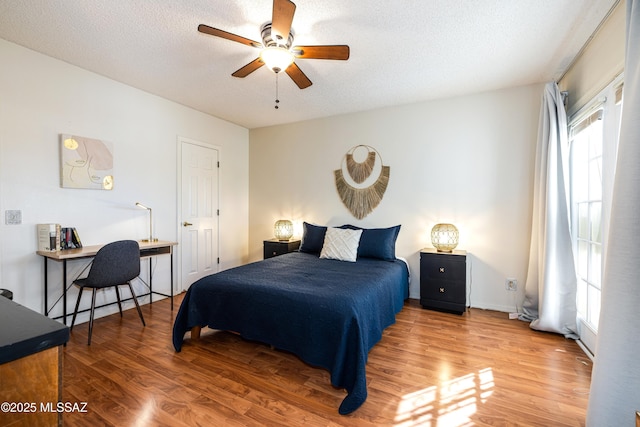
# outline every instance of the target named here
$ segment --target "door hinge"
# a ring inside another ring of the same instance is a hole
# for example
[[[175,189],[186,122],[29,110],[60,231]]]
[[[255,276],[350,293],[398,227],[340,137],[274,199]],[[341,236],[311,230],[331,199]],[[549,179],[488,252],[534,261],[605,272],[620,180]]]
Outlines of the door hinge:
[[[221,162],[217,161],[217,167],[220,168],[220,163]]]
[[[217,216],[220,216],[220,211],[221,210],[217,209]]]
[[[217,260],[217,264],[220,264],[220,259],[218,256]]]

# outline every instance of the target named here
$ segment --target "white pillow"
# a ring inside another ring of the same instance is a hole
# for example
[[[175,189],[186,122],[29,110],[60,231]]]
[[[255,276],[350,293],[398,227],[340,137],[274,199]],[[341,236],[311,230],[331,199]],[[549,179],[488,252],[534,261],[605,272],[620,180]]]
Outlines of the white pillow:
[[[360,241],[362,230],[343,229],[335,228],[327,228],[322,249],[321,251],[320,258],[333,259],[344,261],[355,262],[357,258],[357,252]]]

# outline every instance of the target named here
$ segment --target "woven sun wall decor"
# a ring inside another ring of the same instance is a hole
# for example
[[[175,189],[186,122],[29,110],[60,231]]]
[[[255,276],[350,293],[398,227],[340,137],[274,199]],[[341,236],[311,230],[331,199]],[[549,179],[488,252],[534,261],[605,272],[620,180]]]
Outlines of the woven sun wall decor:
[[[363,219],[376,208],[382,199],[386,190],[390,174],[390,166],[383,166],[381,157],[374,148],[366,145],[357,145],[349,150],[345,156],[340,169],[334,171],[336,187],[338,193],[342,201],[349,211],[358,219]],[[356,158],[363,159],[359,162]],[[348,172],[346,177],[344,171]]]

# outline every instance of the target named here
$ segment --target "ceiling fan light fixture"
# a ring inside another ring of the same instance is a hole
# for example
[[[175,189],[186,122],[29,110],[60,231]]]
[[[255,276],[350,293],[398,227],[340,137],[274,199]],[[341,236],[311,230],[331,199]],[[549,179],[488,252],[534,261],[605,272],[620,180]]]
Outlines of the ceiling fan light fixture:
[[[290,0],[273,0],[272,19],[261,26],[261,33],[262,43],[247,38],[239,35],[203,24],[198,25],[198,31],[207,34],[252,47],[261,49],[260,55],[230,75],[242,79],[265,65],[278,76],[283,70],[301,90],[311,86],[312,82],[298,66],[297,59],[344,60],[349,59],[349,45],[328,45],[294,46],[294,33],[292,26],[296,5]],[[277,102],[277,77],[276,79],[276,104]]]
[[[288,50],[281,47],[272,46],[274,47],[267,47],[262,50],[260,57],[267,67],[276,74],[287,69],[294,61],[294,54]]]

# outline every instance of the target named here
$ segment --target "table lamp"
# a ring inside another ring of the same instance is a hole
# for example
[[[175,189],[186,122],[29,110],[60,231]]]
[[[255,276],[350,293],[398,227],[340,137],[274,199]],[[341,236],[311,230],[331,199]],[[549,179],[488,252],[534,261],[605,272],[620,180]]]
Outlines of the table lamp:
[[[143,209],[145,209],[149,211],[149,238],[147,239],[142,239],[141,241],[145,242],[149,242],[158,241],[158,239],[157,238],[153,238],[152,233],[153,235],[152,228],[153,230],[152,215],[152,209],[138,202],[137,201],[135,205]]]
[[[452,224],[441,223],[436,225],[432,228],[431,235],[431,240],[433,245],[437,250],[439,252],[452,252],[458,244],[459,238],[459,233],[457,228]]]
[[[274,234],[277,239],[281,241],[288,241],[293,235],[293,223],[289,220],[277,220],[274,225]]]

